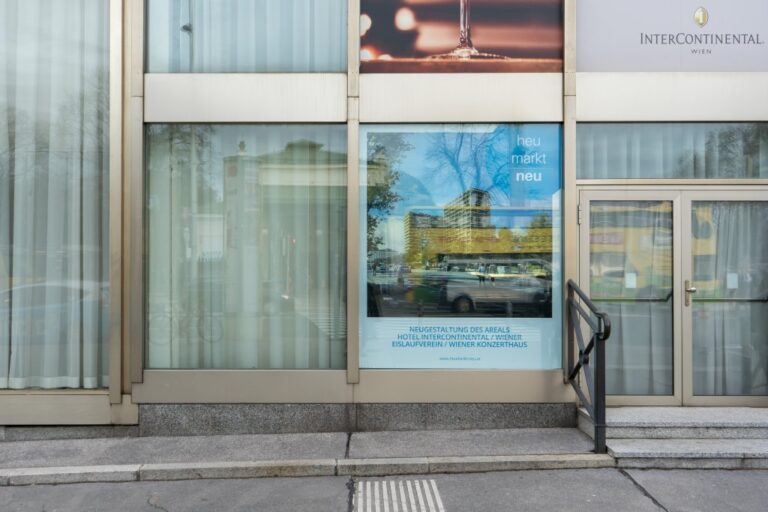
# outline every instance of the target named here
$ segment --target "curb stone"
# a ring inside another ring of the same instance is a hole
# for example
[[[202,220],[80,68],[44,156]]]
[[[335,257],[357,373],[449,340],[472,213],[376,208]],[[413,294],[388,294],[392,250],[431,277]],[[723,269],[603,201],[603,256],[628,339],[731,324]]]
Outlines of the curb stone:
[[[319,460],[291,460],[269,461],[196,463],[148,464],[142,466],[139,470],[139,480],[148,481],[210,479],[241,478],[296,477],[321,476],[334,476],[336,469],[336,459],[321,459]]]
[[[603,468],[616,467],[616,462],[610,455],[582,454],[566,454],[562,455],[533,455],[362,459],[320,459],[178,463],[56,467],[0,469],[0,486],[14,486],[77,483],[184,480],[207,479],[229,479],[287,477],[342,476],[385,476],[440,473],[469,473],[501,471],[556,469]]]

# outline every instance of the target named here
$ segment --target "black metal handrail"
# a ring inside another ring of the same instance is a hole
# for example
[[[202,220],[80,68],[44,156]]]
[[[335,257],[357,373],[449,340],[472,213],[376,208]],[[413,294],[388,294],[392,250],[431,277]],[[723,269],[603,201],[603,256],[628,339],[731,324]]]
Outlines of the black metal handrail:
[[[568,366],[568,379],[594,424],[595,453],[606,453],[605,387],[605,343],[611,332],[611,323],[607,314],[599,310],[592,301],[572,279],[567,281],[567,294],[566,313],[568,332],[567,338]],[[590,327],[591,333],[589,342],[585,344],[581,324],[581,319]],[[581,387],[578,377],[582,370],[587,386],[588,396]],[[574,342],[578,342],[578,361],[574,361]],[[586,305],[588,312],[583,308],[581,304]]]

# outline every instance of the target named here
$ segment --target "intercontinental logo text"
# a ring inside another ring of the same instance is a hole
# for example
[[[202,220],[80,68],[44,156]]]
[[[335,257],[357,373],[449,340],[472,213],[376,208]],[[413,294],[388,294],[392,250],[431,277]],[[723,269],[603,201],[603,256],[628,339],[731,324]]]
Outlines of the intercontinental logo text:
[[[681,33],[640,33],[640,45],[681,45],[721,46],[744,45],[764,45],[765,41],[759,33],[727,33],[705,34]]]

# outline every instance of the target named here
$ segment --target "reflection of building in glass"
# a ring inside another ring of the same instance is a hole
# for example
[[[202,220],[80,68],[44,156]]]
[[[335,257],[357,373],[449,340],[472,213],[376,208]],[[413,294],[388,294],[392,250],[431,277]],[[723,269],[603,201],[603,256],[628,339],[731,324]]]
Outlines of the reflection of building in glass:
[[[465,192],[455,199],[446,204],[444,209],[445,213],[445,218],[448,225],[459,228],[486,228],[490,227],[490,215],[491,207],[490,194],[486,191],[473,188]]]
[[[197,192],[204,178],[202,173],[187,173],[185,186],[178,189],[194,192],[182,195],[180,247],[172,252],[184,256],[176,259],[174,273],[180,283],[196,283],[205,294],[176,293],[175,307],[189,318],[198,315],[221,315],[219,340],[226,340],[227,349],[220,352],[222,359],[211,364],[240,364],[241,360],[254,367],[267,368],[279,357],[287,366],[296,365],[299,357],[308,358],[302,363],[316,368],[329,363],[320,360],[330,352],[335,359],[332,364],[338,367],[341,343],[346,329],[342,313],[344,299],[341,270],[346,255],[344,248],[346,217],[345,207],[347,154],[326,150],[323,144],[304,139],[290,141],[281,150],[255,155],[240,141],[238,151],[223,158],[223,164],[214,171],[214,179],[222,192],[203,202]],[[282,329],[285,346],[293,348],[297,338],[309,344],[308,356],[296,350],[270,344],[269,329]],[[322,315],[332,315],[332,319],[321,321]],[[335,348],[326,351],[327,343],[332,343]]]
[[[404,220],[406,262],[412,265],[439,265],[447,267],[454,265],[460,267],[474,266],[480,262],[490,263],[533,256],[550,260],[552,249],[551,212],[539,210],[492,208],[489,192],[477,189],[469,189],[442,207],[417,207],[407,213]],[[508,217],[504,227],[493,225],[492,217]],[[519,224],[526,226],[518,228],[508,227]]]

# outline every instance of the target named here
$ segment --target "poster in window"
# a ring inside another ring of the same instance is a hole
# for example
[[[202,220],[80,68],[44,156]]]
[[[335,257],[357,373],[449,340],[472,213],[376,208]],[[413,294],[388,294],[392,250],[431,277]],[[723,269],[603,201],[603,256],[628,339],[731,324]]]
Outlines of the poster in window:
[[[361,44],[361,71],[365,73],[503,72],[562,72],[563,34],[562,0],[362,0],[360,24]]]
[[[361,368],[555,368],[560,366],[561,270],[560,254],[561,128],[553,124],[503,124],[499,125],[373,125],[361,127],[361,220],[361,317]]]

